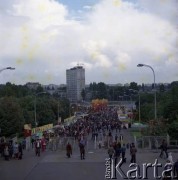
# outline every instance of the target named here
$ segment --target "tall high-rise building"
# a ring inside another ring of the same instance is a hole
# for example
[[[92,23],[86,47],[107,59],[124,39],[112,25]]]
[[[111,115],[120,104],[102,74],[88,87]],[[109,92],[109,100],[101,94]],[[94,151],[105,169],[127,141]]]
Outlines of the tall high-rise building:
[[[83,66],[77,66],[70,69],[68,69],[66,70],[67,92],[67,96],[71,103],[72,102],[77,102],[82,101],[82,98],[81,93],[84,88],[85,90],[85,68],[84,70]]]

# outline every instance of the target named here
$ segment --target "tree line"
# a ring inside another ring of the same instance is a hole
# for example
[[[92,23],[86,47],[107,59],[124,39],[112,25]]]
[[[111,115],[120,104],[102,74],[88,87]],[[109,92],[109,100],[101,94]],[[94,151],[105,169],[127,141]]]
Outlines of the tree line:
[[[50,95],[49,93],[36,95],[44,89],[40,87],[35,90],[30,89],[25,86],[19,85],[15,85],[10,83],[6,83],[6,85],[1,85],[0,88],[0,123],[1,135],[10,136],[10,135],[23,132],[23,128],[24,124],[32,124],[32,127],[35,127],[35,121],[34,116],[35,110],[34,105],[35,107],[35,96],[36,96],[36,119],[38,123],[38,127],[46,124],[51,123],[57,124],[58,116],[62,118],[62,120],[68,117],[69,115],[69,104],[70,104],[68,100],[64,98],[63,99],[59,99],[59,97]]]
[[[30,89],[24,85],[16,85],[9,83],[4,84],[6,85],[0,85],[0,129],[1,135],[9,136],[9,135],[17,133],[21,133],[24,125],[30,123],[34,128],[35,126],[34,111],[35,95],[39,93],[44,91],[42,87],[38,87],[36,90]],[[132,81],[129,86],[109,86],[102,82],[98,83],[93,82],[89,86],[89,87],[83,90],[81,94],[84,100],[88,91],[91,95],[91,99],[107,99],[111,101],[114,100],[131,100],[136,102],[136,106],[135,115],[137,121],[138,119],[139,92],[140,95],[141,122],[149,123],[150,120],[154,119],[154,91],[146,91],[144,84],[140,85]],[[157,89],[157,115],[159,120],[155,124],[156,128],[154,133],[159,135],[160,131],[168,132],[172,137],[177,139],[178,135],[178,82],[172,82],[167,90],[164,85],[160,85]],[[65,98],[60,99],[56,92],[53,96],[47,93],[43,94],[36,95],[36,119],[39,126],[51,123],[57,124],[58,116],[63,120],[69,116],[71,112],[70,102]],[[162,122],[163,127],[162,128],[158,122]],[[151,87],[152,90],[155,87]]]

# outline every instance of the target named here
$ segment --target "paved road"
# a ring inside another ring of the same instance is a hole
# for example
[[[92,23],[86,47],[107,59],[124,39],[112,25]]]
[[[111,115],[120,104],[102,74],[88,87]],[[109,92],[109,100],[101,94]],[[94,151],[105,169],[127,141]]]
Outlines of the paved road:
[[[105,159],[108,157],[106,149],[94,149],[94,143],[91,141],[89,141],[89,146],[86,152],[86,160],[80,160],[79,149],[76,147],[71,158],[69,159],[65,156],[65,151],[59,150],[54,152],[48,151],[42,154],[41,157],[36,157],[32,150],[24,152],[24,156],[22,160],[14,160],[6,161],[0,160],[0,180],[60,180],[105,180],[105,174],[106,168],[105,163],[106,163]],[[137,161],[140,166],[140,171],[142,174],[142,163],[154,163],[156,158],[158,158],[159,154],[158,152],[154,152],[144,151],[139,150],[137,154]],[[127,163],[122,165],[122,169],[125,173],[132,168],[129,168],[130,162],[129,163],[130,157],[128,150],[126,154],[127,159]],[[134,140],[130,136],[126,130],[121,133],[125,136],[125,141],[130,141]],[[153,180],[153,169],[149,168],[149,178],[147,179]],[[165,159],[158,159],[159,162],[163,164],[165,163]],[[123,179],[118,173],[117,174],[117,179]],[[173,153],[173,158],[176,159],[177,153]],[[160,167],[159,174],[161,174],[162,170]]]

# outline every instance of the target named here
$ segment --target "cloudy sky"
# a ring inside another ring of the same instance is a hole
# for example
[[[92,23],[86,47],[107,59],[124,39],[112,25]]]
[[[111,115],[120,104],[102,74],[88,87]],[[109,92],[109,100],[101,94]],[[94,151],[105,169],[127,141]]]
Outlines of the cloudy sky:
[[[78,64],[83,64],[86,70],[86,83],[95,82],[103,82],[112,84],[117,83],[129,83],[133,81],[139,83],[153,83],[153,74],[150,68],[143,67],[138,69],[137,64],[141,63],[149,65],[154,68],[156,76],[156,82],[170,82],[178,80],[178,0],[6,0],[0,0],[0,68],[11,66],[17,69],[14,71],[7,70],[0,73],[0,83],[4,83],[9,82],[17,84],[24,84],[27,82],[39,82],[43,84],[48,84],[52,83],[57,84],[66,83],[66,70]]]

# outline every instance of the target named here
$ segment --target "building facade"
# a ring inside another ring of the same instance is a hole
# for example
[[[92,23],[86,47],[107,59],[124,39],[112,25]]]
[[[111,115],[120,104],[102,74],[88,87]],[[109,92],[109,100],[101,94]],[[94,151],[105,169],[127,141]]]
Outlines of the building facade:
[[[30,89],[34,89],[35,90],[39,87],[41,87],[41,84],[37,82],[29,82],[24,85]]]
[[[77,66],[70,69],[67,69],[66,71],[66,75],[67,91],[67,97],[70,101],[71,102],[81,102],[82,100],[82,95],[81,95],[83,88],[85,91],[85,68],[84,70],[83,66]]]

